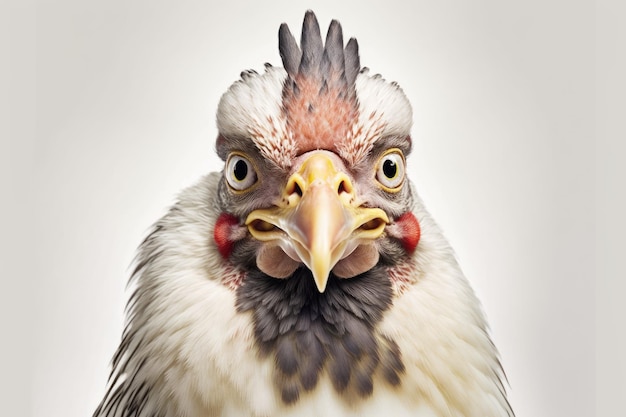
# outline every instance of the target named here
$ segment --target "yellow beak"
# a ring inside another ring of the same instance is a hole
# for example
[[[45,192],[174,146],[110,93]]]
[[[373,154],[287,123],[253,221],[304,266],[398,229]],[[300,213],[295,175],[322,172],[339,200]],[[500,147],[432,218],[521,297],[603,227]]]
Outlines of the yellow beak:
[[[278,243],[285,253],[296,260],[304,263],[311,271],[318,289],[321,293],[325,290],[330,272],[339,261],[349,255],[361,244],[370,242],[380,236],[389,220],[385,212],[377,208],[359,207],[354,192],[353,184],[345,173],[337,170],[331,158],[323,151],[313,151],[300,167],[289,179],[283,193],[281,203],[271,208],[255,210],[248,215],[246,223],[252,236],[261,241]]]

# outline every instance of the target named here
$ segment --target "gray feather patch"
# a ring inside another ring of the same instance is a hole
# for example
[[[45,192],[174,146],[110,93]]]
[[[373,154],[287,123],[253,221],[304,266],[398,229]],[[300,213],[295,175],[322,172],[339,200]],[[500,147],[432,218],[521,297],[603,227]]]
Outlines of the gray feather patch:
[[[239,312],[252,311],[254,319],[255,339],[262,357],[272,357],[275,364],[275,383],[284,402],[288,404],[297,401],[301,394],[314,389],[324,370],[328,373],[335,390],[349,398],[356,397],[366,397],[372,394],[374,385],[374,375],[377,371],[389,385],[397,385],[404,370],[399,349],[393,341],[376,335],[376,327],[392,304],[392,288],[384,268],[376,267],[362,275],[349,279],[340,279],[331,275],[325,293],[319,293],[309,270],[301,267],[289,279],[274,279],[257,270],[249,271],[247,278],[237,290],[237,308]]]
[[[285,69],[289,74],[297,73],[299,65],[301,60],[302,54],[295,39],[291,33],[287,24],[283,23],[279,29],[279,52]]]
[[[330,25],[328,30],[322,64],[322,73],[329,74],[339,74],[339,76],[333,80],[336,84],[334,87],[341,90],[345,90],[348,86],[347,79],[345,75],[345,59],[343,45],[343,36],[341,27],[338,21],[333,20]]]
[[[301,36],[302,58],[299,67],[299,73],[306,76],[314,75],[318,69],[321,61],[324,48],[321,37],[319,25],[314,13],[309,10],[305,15]]]
[[[333,19],[327,33],[325,44],[323,43],[318,22],[314,13],[309,10],[305,15],[299,48],[294,37],[285,23],[280,26],[279,33],[279,51],[285,69],[291,78],[296,78],[298,75],[318,79],[321,85],[327,82],[329,87],[337,87],[344,89],[353,87],[357,75],[360,69],[360,62],[358,52],[358,46],[356,40],[352,37],[344,49],[342,28],[339,22]]]
[[[345,61],[345,73],[348,85],[353,85],[360,70],[360,62],[358,52],[358,43],[355,38],[351,38],[348,42],[346,46],[344,51]]]

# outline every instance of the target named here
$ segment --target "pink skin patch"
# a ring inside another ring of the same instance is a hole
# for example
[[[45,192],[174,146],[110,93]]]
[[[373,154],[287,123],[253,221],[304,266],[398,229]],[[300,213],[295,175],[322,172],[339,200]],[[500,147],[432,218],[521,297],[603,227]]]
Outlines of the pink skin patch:
[[[237,217],[227,213],[222,213],[217,220],[214,229],[214,240],[221,255],[225,260],[229,257],[233,249],[233,245],[236,240],[232,238],[233,228],[238,226],[239,221]]]
[[[404,293],[414,283],[419,279],[420,273],[419,269],[412,258],[407,261],[388,269],[389,277],[394,287],[394,291],[398,294]]]
[[[412,212],[407,212],[395,220],[395,223],[392,229],[393,231],[392,235],[400,240],[406,252],[410,254],[414,252],[419,242],[421,234],[421,229],[418,221]]]
[[[418,221],[412,212],[406,212],[387,227],[387,232],[390,236],[400,240],[403,247],[408,254],[412,254],[418,246],[421,235],[421,229]],[[419,272],[416,266],[414,258],[410,257],[406,262],[401,263],[388,270],[389,276],[393,284],[396,294],[403,294],[418,278]]]
[[[294,79],[299,89],[296,94],[293,89],[287,89],[283,100],[284,112],[289,128],[294,134],[299,154],[316,149],[324,149],[336,152],[337,138],[346,138],[352,126],[358,119],[357,104],[354,97],[342,97],[347,92],[330,86],[321,94],[322,80],[315,78],[310,78],[300,75]],[[338,74],[330,79],[339,78]]]
[[[214,240],[220,254],[225,260],[229,258],[232,252],[233,248],[235,242],[245,237],[245,228],[240,225],[237,217],[227,213],[222,213],[218,218],[215,224],[214,231]],[[233,290],[240,286],[245,276],[245,272],[226,261],[223,265],[223,269],[220,274],[222,284]]]

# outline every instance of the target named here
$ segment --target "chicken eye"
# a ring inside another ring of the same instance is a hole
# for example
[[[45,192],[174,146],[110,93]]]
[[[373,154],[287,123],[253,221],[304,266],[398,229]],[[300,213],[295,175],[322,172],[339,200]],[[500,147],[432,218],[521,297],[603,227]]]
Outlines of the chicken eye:
[[[241,155],[237,154],[232,154],[227,161],[225,176],[228,184],[234,189],[238,191],[242,191],[247,189],[256,183],[257,179],[256,172],[251,162]]]
[[[404,179],[405,171],[404,158],[400,150],[393,149],[390,150],[381,157],[377,165],[376,176],[377,181],[380,183],[385,190],[393,192],[398,191]]]

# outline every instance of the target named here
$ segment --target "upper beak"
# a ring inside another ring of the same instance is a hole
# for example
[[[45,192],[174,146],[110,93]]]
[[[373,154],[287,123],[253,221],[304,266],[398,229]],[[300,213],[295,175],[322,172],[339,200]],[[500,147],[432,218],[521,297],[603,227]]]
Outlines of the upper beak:
[[[281,248],[291,257],[304,263],[311,271],[318,289],[321,293],[325,290],[330,272],[339,260],[347,256],[359,246],[380,236],[389,220],[385,212],[377,208],[358,207],[352,182],[346,174],[338,170],[330,157],[323,152],[314,151],[289,179],[283,193],[283,197],[279,205],[266,209],[259,209],[250,213],[245,221],[252,236],[261,241],[277,241]]]

